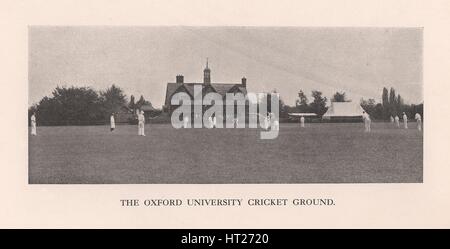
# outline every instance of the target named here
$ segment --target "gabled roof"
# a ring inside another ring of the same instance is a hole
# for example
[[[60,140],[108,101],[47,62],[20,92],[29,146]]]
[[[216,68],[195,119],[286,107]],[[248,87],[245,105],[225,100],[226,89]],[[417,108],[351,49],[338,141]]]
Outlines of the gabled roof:
[[[179,88],[184,87],[189,95],[193,97],[194,95],[194,86],[198,85],[203,87],[202,90],[207,86],[202,83],[167,83],[166,96],[165,103],[166,105],[170,105],[170,99],[171,97]],[[233,92],[232,90],[236,87],[240,91],[245,95],[247,94],[247,90],[246,89],[242,84],[228,83],[211,83],[210,85],[214,91],[221,95],[223,97],[225,97],[226,93]]]

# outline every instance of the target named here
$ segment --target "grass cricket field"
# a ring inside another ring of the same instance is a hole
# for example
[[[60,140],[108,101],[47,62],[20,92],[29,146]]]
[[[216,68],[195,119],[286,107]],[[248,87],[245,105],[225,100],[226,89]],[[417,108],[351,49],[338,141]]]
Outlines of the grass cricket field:
[[[305,128],[300,128],[298,124],[281,124],[278,138],[271,140],[260,140],[260,129],[175,129],[169,124],[146,124],[145,131],[146,137],[138,136],[137,125],[117,125],[115,131],[111,133],[108,126],[83,126],[37,127],[38,136],[29,136],[29,184],[163,184],[167,183],[186,184],[266,183],[415,183],[423,181],[423,133],[417,130],[415,123],[410,123],[410,129],[394,128],[390,123],[372,123],[372,131],[366,134],[362,123],[329,123],[307,124]]]

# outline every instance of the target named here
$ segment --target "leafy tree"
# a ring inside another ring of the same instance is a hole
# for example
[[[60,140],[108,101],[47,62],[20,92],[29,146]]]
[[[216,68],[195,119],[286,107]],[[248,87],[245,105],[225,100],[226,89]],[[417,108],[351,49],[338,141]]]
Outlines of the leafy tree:
[[[301,89],[298,94],[298,99],[296,101],[296,105],[298,106],[307,105],[308,103],[308,99],[307,97]]]
[[[404,102],[403,104],[403,99],[402,99],[400,94],[399,93],[396,99],[396,109],[397,109],[399,113],[403,111],[404,107],[403,109]]]
[[[416,113],[419,113],[421,116],[423,121],[424,116],[423,115],[423,103],[422,103],[418,105],[411,104],[410,106],[410,110],[409,110],[411,118],[412,117],[414,117]]]
[[[104,91],[98,92],[88,87],[61,87],[57,86],[53,91],[51,96],[46,96],[40,100],[38,104],[31,106],[28,111],[29,118],[34,111],[36,115],[38,125],[83,125],[104,124],[109,121],[108,117],[113,112],[117,112],[123,106],[127,104],[126,96],[121,88],[117,87],[115,84]],[[138,104],[151,104],[141,96]],[[130,104],[134,103],[134,97],[131,97]]]
[[[382,104],[381,103],[377,103],[379,104],[376,104],[374,110],[372,114],[368,113],[375,119],[383,119],[384,112],[384,108]]]
[[[121,88],[117,87],[114,84],[105,91],[100,92],[100,96],[103,108],[104,113],[105,111],[105,116],[109,117],[110,114],[114,112],[118,112],[122,106],[126,105],[126,96]]]
[[[384,88],[383,86],[382,97],[383,114],[381,118],[385,119],[392,115],[391,106],[389,102],[389,95],[388,90],[385,86]]]
[[[398,115],[398,108],[397,99],[395,91],[395,89],[391,87],[390,89],[389,98],[389,115],[396,116],[394,115]]]
[[[308,99],[307,97],[301,89],[298,94],[298,99],[296,101],[296,106],[298,111],[301,112],[308,112],[309,110],[308,103]]]
[[[130,97],[130,101],[128,105],[128,107],[132,110],[134,110],[136,105],[135,102],[135,98],[132,94]]]
[[[312,92],[313,102],[310,103],[310,110],[320,116],[322,116],[327,110],[326,104],[327,100],[327,98],[326,97],[322,97],[322,92],[314,90]]]
[[[360,102],[361,107],[371,116],[375,118],[376,118],[375,115],[376,109],[375,111],[376,105],[376,101],[374,99],[370,99],[366,100],[362,98]],[[382,117],[377,117],[380,118]]]
[[[382,104],[384,108],[385,106],[386,110],[389,106],[389,102],[388,89],[385,87],[383,87],[382,98]]]
[[[137,103],[136,104],[136,109],[140,109],[142,105],[144,105],[146,102],[142,94],[141,96]]]
[[[52,98],[44,97],[39,103],[37,107],[37,114],[40,124],[49,125],[81,125],[94,123],[103,119],[101,104],[98,94],[90,88],[84,87],[59,87],[58,85],[52,93]]]
[[[336,92],[333,96],[331,102],[346,102],[347,100],[346,101],[346,96],[345,92]]]

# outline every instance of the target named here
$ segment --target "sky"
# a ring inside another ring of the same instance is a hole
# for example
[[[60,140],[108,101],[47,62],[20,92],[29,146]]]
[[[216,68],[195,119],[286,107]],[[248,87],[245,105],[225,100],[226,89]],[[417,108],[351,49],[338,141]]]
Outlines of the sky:
[[[167,82],[174,82],[177,74],[184,75],[185,82],[202,82],[206,58],[209,58],[212,83],[240,83],[242,77],[247,77],[247,90],[253,92],[267,92],[276,90],[287,105],[294,105],[299,90],[303,90],[312,101],[311,90],[320,90],[329,100],[336,91],[344,91],[349,99],[359,102],[361,98],[373,98],[379,103],[383,87],[393,87],[402,97],[406,103],[421,103],[423,99],[422,64],[423,50],[422,28],[347,28],[269,27],[189,27],[185,26],[151,27],[96,26],[72,27],[30,26],[29,31],[29,106],[37,103],[45,96],[50,96],[53,89],[57,86],[86,86],[98,90],[103,90],[113,84],[123,89],[128,98],[132,95],[137,99],[142,95],[156,107],[161,107],[164,101]]]

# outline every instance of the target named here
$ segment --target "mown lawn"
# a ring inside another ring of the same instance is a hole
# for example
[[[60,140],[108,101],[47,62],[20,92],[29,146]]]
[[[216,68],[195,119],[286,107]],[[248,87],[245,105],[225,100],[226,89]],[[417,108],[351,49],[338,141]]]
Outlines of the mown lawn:
[[[394,128],[389,123],[372,123],[372,133],[363,133],[363,124],[341,124],[307,124],[306,128],[301,129],[297,124],[281,124],[280,133],[276,140],[263,140],[259,139],[260,129],[175,129],[168,125],[146,125],[146,137],[137,136],[137,126],[119,125],[114,133],[109,133],[109,126],[86,126],[38,127],[38,136],[29,138],[29,184],[78,184],[87,183],[91,184],[182,183],[204,184],[227,183],[398,183],[423,181],[423,134],[415,129],[415,124],[411,123],[408,130]]]

